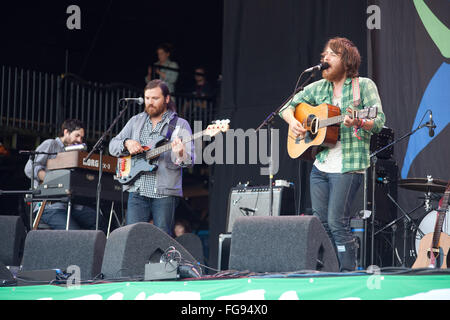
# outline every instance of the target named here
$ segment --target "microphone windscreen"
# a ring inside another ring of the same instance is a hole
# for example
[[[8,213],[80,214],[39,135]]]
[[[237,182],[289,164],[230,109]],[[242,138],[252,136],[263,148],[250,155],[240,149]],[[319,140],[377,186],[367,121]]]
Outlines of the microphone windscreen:
[[[321,70],[325,70],[329,68],[331,66],[326,62],[322,63],[322,65]]]
[[[82,144],[71,145],[64,148],[64,149],[66,152],[71,151],[86,151],[87,149],[87,145],[84,143]]]

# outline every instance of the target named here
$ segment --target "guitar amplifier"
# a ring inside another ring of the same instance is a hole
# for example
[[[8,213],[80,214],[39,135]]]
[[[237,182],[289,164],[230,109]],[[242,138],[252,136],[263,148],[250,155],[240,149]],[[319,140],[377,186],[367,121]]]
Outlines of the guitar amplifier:
[[[270,202],[270,190],[269,186],[254,186],[250,187],[238,187],[232,188],[229,195],[227,215],[227,223],[226,232],[231,234],[235,219],[242,216],[269,216],[270,212],[269,208]],[[272,212],[273,216],[286,215],[296,215],[294,188],[281,186],[273,186],[273,208]]]

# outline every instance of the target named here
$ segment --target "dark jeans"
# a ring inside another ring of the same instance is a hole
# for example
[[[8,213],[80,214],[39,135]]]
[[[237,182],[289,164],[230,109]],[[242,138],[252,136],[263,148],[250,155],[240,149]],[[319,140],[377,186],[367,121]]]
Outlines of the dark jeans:
[[[155,226],[156,226],[172,236],[173,232],[175,211],[179,201],[179,197],[170,196],[163,198],[152,198],[146,197],[134,192],[129,193],[126,222],[127,226],[128,225],[140,222],[148,222],[152,219]]]
[[[71,230],[95,230],[96,226],[96,210],[86,206],[72,206],[70,215],[69,228]],[[46,209],[43,213],[41,219],[43,222],[50,226],[51,229],[58,230],[65,230],[67,221],[67,209]],[[106,224],[102,215],[99,215],[99,230],[106,231],[105,228]]]
[[[335,247],[341,267],[345,269],[351,269],[354,262],[355,249],[354,238],[351,232],[350,219],[352,218],[350,210],[353,199],[363,179],[363,174],[353,173],[326,173],[318,170],[314,165],[310,177],[310,188],[313,214],[319,218],[333,243]]]

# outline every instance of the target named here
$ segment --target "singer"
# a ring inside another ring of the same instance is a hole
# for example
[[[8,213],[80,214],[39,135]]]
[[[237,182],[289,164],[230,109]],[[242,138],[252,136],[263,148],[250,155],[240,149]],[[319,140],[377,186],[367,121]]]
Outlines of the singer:
[[[175,209],[182,194],[182,168],[192,166],[194,162],[194,144],[192,140],[186,146],[179,137],[189,138],[193,133],[188,122],[177,115],[174,102],[171,98],[168,85],[160,80],[151,80],[144,89],[145,103],[145,110],[131,118],[118,135],[112,139],[109,145],[109,150],[111,155],[118,157],[127,153],[136,155],[144,151],[143,146],[152,146],[152,141],[163,135],[172,145],[172,150],[164,153],[157,159],[157,171],[144,172],[133,184],[123,186],[129,193],[126,221],[127,225],[139,222],[150,222],[152,217],[155,225],[170,235],[173,235]]]
[[[36,151],[47,153],[56,153],[68,151],[73,146],[82,144],[85,135],[84,126],[82,122],[76,119],[68,119],[63,122],[60,135],[54,139],[48,139],[43,142],[37,147]],[[47,204],[40,220],[56,230],[65,230],[67,219],[67,202],[54,202]],[[96,211],[92,208],[74,203],[71,213],[70,225],[70,229],[77,230],[82,229],[95,230],[96,226]],[[54,155],[38,154],[35,159],[34,164],[34,184],[35,188],[43,182],[46,174],[47,160],[57,157]],[[31,159],[26,164],[24,171],[27,177],[31,179],[32,174],[31,170],[32,166]],[[99,217],[99,230],[105,231],[105,223],[102,216]],[[42,203],[37,203],[32,211],[37,212]]]
[[[281,110],[279,115],[287,122],[292,133],[299,137],[305,137],[307,131],[294,116],[294,110],[298,104],[304,102],[314,106],[324,103],[335,105],[341,109],[341,114],[348,114],[348,108],[361,109],[374,106],[378,106],[378,113],[376,119],[367,121],[358,119],[352,119],[347,115],[340,127],[338,141],[334,147],[326,148],[322,147],[318,150],[310,176],[310,190],[313,214],[321,220],[336,250],[341,271],[354,271],[356,266],[356,246],[351,232],[350,225],[351,214],[350,209],[351,203],[363,179],[363,173],[370,165],[369,153],[371,135],[380,131],[385,123],[385,118],[377,88],[374,82],[367,78],[359,77],[358,71],[361,61],[358,49],[351,41],[345,38],[337,37],[331,39],[327,42],[321,55],[321,64],[327,63],[329,67],[322,71],[322,79],[307,86],[294,97],[291,103],[286,104]]]

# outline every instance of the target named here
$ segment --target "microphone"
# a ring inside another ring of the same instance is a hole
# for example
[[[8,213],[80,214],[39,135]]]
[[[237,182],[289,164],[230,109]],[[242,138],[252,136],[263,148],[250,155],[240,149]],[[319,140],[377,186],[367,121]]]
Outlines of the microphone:
[[[73,151],[86,151],[87,149],[87,145],[84,143],[82,144],[71,145],[64,148],[65,153],[66,152]]]
[[[136,102],[137,104],[142,105],[144,103],[144,99],[141,97],[137,97],[139,98],[123,98],[120,100],[129,101]]]
[[[433,137],[435,133],[434,130],[436,127],[436,126],[432,118],[432,112],[430,109],[430,119],[428,123],[426,125],[429,129],[429,136],[432,137]]]
[[[258,209],[252,209],[245,207],[240,207],[238,208],[242,211],[245,211],[245,213],[248,217],[250,215],[249,212],[253,215],[257,210]]]
[[[327,69],[331,66],[326,62],[322,63],[321,63],[315,66],[309,68],[304,71],[305,72],[311,72],[317,70],[321,70],[319,71]]]

